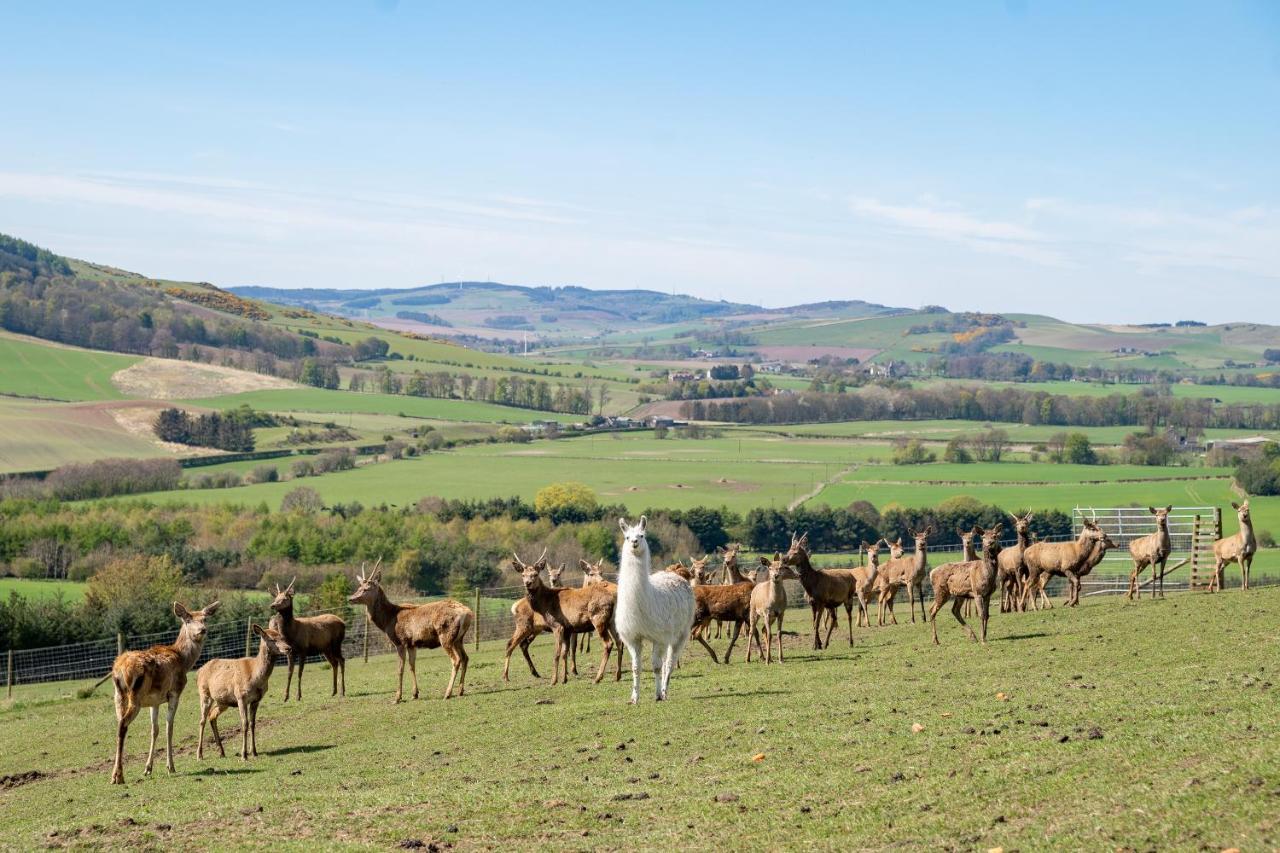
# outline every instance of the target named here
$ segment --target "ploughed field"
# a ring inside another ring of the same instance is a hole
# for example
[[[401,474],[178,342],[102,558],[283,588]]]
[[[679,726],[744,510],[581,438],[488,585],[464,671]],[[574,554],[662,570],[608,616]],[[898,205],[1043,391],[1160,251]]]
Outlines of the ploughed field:
[[[280,704],[284,671],[277,669],[259,715],[260,758],[195,758],[196,705],[193,676],[177,717],[177,776],[141,777],[147,730],[144,713],[130,731],[125,789],[108,785],[114,726],[109,690],[73,699],[78,683],[24,687],[0,711],[0,847],[164,845],[301,847],[447,842],[464,849],[513,846],[682,848],[713,840],[736,848],[789,846],[947,848],[1271,848],[1280,843],[1280,720],[1275,667],[1280,588],[1179,596],[1129,606],[1115,599],[1037,613],[992,616],[990,645],[971,644],[948,613],[940,615],[940,648],[920,624],[856,631],[852,650],[838,633],[831,650],[812,652],[805,613],[789,611],[786,664],[714,666],[696,644],[672,682],[671,702],[654,704],[647,672],[639,707],[626,706],[627,685],[588,682],[592,666],[565,688],[532,679],[517,654],[510,686],[501,683],[501,645],[488,643],[473,655],[465,698],[442,701],[447,669],[442,653],[426,650],[417,657],[424,699],[392,707],[394,656],[350,662],[346,700],[329,700],[325,667],[309,667],[303,703]],[[239,743],[236,714],[222,716],[229,752]],[[538,665],[550,670],[549,636],[531,648]]]

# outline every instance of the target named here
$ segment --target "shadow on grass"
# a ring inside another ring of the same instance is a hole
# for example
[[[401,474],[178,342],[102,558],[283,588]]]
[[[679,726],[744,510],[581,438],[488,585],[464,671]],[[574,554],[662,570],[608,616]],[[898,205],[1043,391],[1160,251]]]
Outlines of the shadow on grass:
[[[251,774],[263,772],[262,768],[250,767],[239,767],[219,768],[210,766],[195,772],[191,775],[202,776],[239,775]],[[239,761],[238,755],[232,755],[228,754],[227,758]]]
[[[757,690],[737,691],[690,696],[689,698],[695,700],[710,700],[733,699],[756,696],[783,695],[789,695],[789,691],[762,689]]]
[[[1050,635],[1044,632],[1034,632],[1032,633],[1026,633],[1010,635],[999,637],[990,637],[989,642],[1012,641],[1046,637]]]
[[[278,756],[325,751],[335,747],[331,744],[309,744],[260,751],[260,755],[265,756]]]

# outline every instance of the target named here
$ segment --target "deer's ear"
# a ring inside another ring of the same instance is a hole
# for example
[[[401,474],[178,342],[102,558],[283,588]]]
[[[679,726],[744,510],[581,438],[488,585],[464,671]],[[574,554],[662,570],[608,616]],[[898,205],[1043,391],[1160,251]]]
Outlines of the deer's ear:
[[[188,609],[179,602],[175,601],[173,604],[173,612],[175,616],[184,622],[192,620],[192,615]]]
[[[260,637],[267,637],[264,631],[257,623],[252,623],[251,628],[252,632]]]
[[[758,559],[761,565],[767,566],[770,565],[769,559],[762,554]]]
[[[1232,508],[1238,510],[1240,507],[1240,505],[1233,501],[1230,504]]]
[[[1168,505],[1165,509],[1166,514],[1170,513],[1172,510],[1172,505]]]
[[[215,601],[205,606],[201,612],[204,618],[211,616],[220,608],[220,601],[216,600]]]
[[[590,570],[592,566],[588,561],[584,559],[580,559],[580,568],[585,571]]]
[[[1153,507],[1150,506],[1148,507],[1150,514],[1154,515],[1157,514],[1157,510]]]

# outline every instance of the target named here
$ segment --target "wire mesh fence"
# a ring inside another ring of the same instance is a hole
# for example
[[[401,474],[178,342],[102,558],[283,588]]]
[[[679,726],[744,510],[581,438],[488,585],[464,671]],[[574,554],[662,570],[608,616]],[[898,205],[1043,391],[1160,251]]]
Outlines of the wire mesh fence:
[[[11,686],[57,681],[97,679],[107,674],[120,650],[144,649],[156,644],[173,642],[178,632],[176,627],[171,631],[9,652],[7,682]],[[463,601],[477,613],[469,643],[509,640],[514,628],[513,604],[524,597],[524,587],[512,585],[475,590]],[[363,610],[311,611],[305,615],[336,611],[345,619],[347,626],[342,653],[348,661],[392,653],[395,647]],[[214,624],[208,631],[196,668],[213,658],[233,658],[255,654],[258,643],[247,622]],[[1126,572],[1091,575],[1083,580],[1083,595],[1091,597],[1126,594],[1130,578]],[[785,580],[789,609],[809,610],[803,587],[797,580]],[[930,549],[930,568],[959,557],[957,549]],[[1169,580],[1165,584],[1165,593],[1193,592],[1186,580]],[[1064,592],[1064,580],[1055,577],[1046,590],[1051,597]],[[1280,577],[1252,578],[1251,587],[1280,584]],[[906,590],[899,590],[894,605],[907,602]],[[923,589],[926,602],[933,598],[927,577]],[[1228,576],[1224,588],[1239,586],[1239,581]],[[418,598],[400,603],[420,603],[436,599]],[[323,661],[319,655],[308,658],[308,662]]]

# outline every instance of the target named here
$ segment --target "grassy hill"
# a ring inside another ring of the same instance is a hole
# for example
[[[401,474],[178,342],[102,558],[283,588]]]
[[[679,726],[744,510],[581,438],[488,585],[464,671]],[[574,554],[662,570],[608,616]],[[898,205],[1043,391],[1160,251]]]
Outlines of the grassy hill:
[[[625,705],[629,685],[580,677],[559,688],[533,679],[517,659],[509,685],[501,681],[501,643],[488,642],[472,653],[465,697],[442,701],[447,666],[439,650],[423,650],[417,658],[424,699],[392,706],[394,655],[349,661],[346,699],[328,699],[323,668],[311,671],[307,701],[280,703],[282,670],[277,669],[259,715],[259,757],[195,758],[197,701],[190,682],[175,719],[176,775],[141,776],[147,726],[139,720],[129,732],[125,790],[107,785],[114,726],[109,692],[76,700],[74,683],[18,687],[14,701],[0,704],[0,774],[17,778],[1,791],[0,847],[248,846],[269,838],[284,849],[354,844],[409,847],[686,848],[691,838],[733,838],[733,847],[1096,849],[1273,849],[1280,841],[1274,805],[1280,786],[1280,717],[1274,697],[1274,615],[1280,595],[1273,587],[1245,594],[1183,595],[1130,607],[1115,599],[1041,612],[992,616],[989,646],[971,644],[947,612],[939,618],[940,647],[919,624],[858,630],[854,648],[838,638],[830,650],[811,651],[805,613],[788,613],[785,664],[714,666],[697,645],[673,677],[669,703],[653,703],[651,675],[644,673],[640,706]],[[234,711],[220,719],[229,754],[240,744]],[[550,668],[550,644],[543,637],[531,649],[539,665]]]

